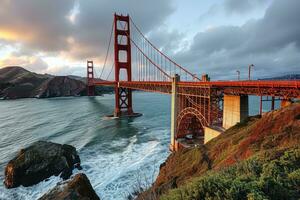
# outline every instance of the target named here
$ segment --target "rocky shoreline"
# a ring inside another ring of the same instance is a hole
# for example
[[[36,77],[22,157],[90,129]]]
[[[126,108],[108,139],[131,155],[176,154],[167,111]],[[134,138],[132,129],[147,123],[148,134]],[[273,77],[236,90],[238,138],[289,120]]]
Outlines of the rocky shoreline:
[[[73,177],[71,177],[73,169],[76,168],[82,170],[80,163],[80,159],[74,146],[63,144],[64,145],[43,141],[38,141],[26,148],[20,150],[16,157],[9,161],[5,168],[5,177],[4,184],[7,189],[14,188],[21,186],[28,187],[36,184],[42,181],[46,180],[52,176],[59,176],[62,178],[62,182],[57,183],[57,186],[52,189],[41,197],[40,199],[44,200],[83,199],[97,200],[101,199],[98,197],[86,175],[82,173],[77,174]]]
[[[39,200],[63,200],[67,199],[78,200],[83,200],[87,199],[92,200],[100,200],[93,188],[89,180],[85,174],[81,173],[80,174],[76,174],[72,179],[59,183],[55,187],[38,199]]]

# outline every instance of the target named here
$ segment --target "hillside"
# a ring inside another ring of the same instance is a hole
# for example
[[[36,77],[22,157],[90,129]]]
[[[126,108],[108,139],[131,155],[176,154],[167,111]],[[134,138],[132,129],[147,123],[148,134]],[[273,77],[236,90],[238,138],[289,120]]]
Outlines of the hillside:
[[[300,78],[300,74],[287,74],[289,75],[278,76],[269,78],[259,79],[260,80],[299,80]]]
[[[256,117],[252,117],[226,131],[225,133],[199,148],[187,149],[171,154],[164,164],[161,165],[159,174],[153,186],[145,192],[140,194],[138,199],[300,199],[300,194],[300,104],[296,103],[288,107],[268,113],[261,118]]]
[[[49,79],[42,83],[39,88],[38,88],[36,97],[43,98],[51,97],[70,96],[74,96],[81,95],[85,92],[86,88],[86,86],[83,82],[64,76],[58,76]]]
[[[47,98],[51,97],[72,96],[77,96],[86,95],[86,89],[85,78],[76,76],[54,76],[47,74],[37,74],[29,71],[21,67],[13,66],[15,67],[6,67],[0,69],[0,98],[5,99],[31,98]],[[96,94],[108,93],[114,91],[109,88],[102,87],[96,89]]]

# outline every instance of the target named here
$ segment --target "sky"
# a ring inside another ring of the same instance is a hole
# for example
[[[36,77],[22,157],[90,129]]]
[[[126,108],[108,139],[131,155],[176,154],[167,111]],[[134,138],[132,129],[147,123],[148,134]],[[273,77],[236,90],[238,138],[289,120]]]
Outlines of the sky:
[[[300,73],[300,13],[300,0],[190,0],[186,1],[180,0],[74,0],[0,0],[0,67],[13,66],[20,66],[38,73],[48,73],[56,75],[78,75],[85,76],[87,60],[93,60],[100,71],[103,65],[113,18],[113,13],[129,14],[145,35],[160,49],[170,57],[193,73],[200,75],[207,72],[214,80],[236,79],[236,70],[241,71],[241,78],[247,78],[248,64],[254,64],[253,77],[259,78],[296,73]]]

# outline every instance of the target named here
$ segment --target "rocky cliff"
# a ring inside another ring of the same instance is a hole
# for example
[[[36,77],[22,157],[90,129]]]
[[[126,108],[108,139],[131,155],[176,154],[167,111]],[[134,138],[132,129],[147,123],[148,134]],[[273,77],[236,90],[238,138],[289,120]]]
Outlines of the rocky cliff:
[[[64,76],[59,76],[48,79],[41,84],[37,91],[36,97],[41,98],[55,97],[66,96],[74,96],[81,95],[85,92],[86,86],[83,82]]]
[[[288,107],[284,108],[265,114],[262,118],[258,117],[252,117],[226,131],[225,133],[206,144],[198,148],[187,149],[171,154],[167,160],[161,165],[159,174],[155,182],[151,188],[139,195],[138,199],[250,199],[300,199],[300,193],[300,104],[296,103]]]

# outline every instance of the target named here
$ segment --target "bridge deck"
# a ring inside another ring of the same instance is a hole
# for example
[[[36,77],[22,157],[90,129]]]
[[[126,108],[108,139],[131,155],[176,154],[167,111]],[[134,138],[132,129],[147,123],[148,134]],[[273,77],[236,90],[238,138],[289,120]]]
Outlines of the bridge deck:
[[[265,80],[255,80],[251,81],[225,81],[195,82],[188,82],[184,81],[178,82],[178,87],[187,90],[191,89],[191,90],[207,88],[213,88],[222,91],[227,94],[238,95],[249,95],[268,96],[272,96],[288,98],[300,98],[300,80],[271,80],[273,81]],[[94,81],[94,84],[100,86],[107,86],[128,88],[138,90],[168,94],[172,93],[171,92],[171,86],[172,82],[156,81],[121,81],[118,83],[114,81]]]

